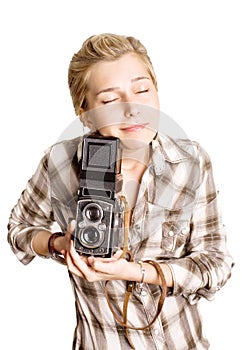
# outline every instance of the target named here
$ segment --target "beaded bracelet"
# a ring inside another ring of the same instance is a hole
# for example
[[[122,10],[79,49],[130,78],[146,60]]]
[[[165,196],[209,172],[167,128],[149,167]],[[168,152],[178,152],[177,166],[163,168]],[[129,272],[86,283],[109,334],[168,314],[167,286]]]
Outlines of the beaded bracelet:
[[[64,236],[65,235],[61,232],[54,232],[49,238],[48,242],[48,246],[49,256],[53,259],[61,263],[65,264],[65,261],[63,255],[62,256],[61,252],[57,251],[54,246],[54,242],[56,238]]]

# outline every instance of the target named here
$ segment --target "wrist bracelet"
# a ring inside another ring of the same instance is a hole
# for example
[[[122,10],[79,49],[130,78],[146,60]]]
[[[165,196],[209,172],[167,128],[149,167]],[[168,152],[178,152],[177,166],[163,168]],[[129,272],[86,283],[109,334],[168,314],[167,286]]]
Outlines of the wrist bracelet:
[[[54,244],[55,239],[59,237],[63,236],[65,235],[61,232],[56,232],[50,235],[52,236],[49,237],[48,244],[48,250],[51,257],[55,257],[59,255],[61,255],[61,253],[55,249]]]
[[[142,277],[140,282],[137,284],[139,284],[138,289],[139,292],[141,293],[144,281],[145,275],[145,269],[143,265],[143,260],[142,262],[141,260],[136,262],[140,265]]]

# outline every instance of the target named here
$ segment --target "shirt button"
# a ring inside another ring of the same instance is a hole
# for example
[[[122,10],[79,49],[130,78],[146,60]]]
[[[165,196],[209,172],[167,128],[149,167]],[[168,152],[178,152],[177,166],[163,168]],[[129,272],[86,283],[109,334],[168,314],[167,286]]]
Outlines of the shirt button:
[[[181,230],[182,235],[183,235],[187,234],[189,230],[188,227],[186,227]]]
[[[170,230],[168,233],[168,234],[170,237],[174,236],[174,234],[173,230]]]
[[[141,294],[144,298],[147,294],[147,291],[143,289],[141,292]]]
[[[159,334],[159,330],[157,329],[155,329],[154,332],[155,335],[158,335]]]

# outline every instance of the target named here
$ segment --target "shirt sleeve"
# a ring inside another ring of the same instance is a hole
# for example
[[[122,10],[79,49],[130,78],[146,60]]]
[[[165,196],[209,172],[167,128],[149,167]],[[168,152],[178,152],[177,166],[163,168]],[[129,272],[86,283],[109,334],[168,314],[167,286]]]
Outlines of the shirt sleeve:
[[[21,262],[25,265],[32,261],[36,255],[32,248],[32,244],[31,243],[34,236],[41,230],[50,230],[54,220],[53,215],[50,198],[50,189],[48,171],[48,157],[49,153],[47,153],[40,162],[35,173],[28,182],[26,188],[22,193],[17,203],[12,210],[9,220],[8,227],[8,241],[14,253]]]
[[[171,259],[168,263],[173,275],[174,282],[173,295],[181,294],[188,299],[191,304],[197,302],[200,297],[204,297],[209,300],[213,299],[215,293],[224,285],[231,275],[231,270],[233,266],[233,260],[227,249],[225,228],[223,224],[218,203],[218,194],[216,190],[213,177],[211,161],[208,155],[203,149],[199,147],[200,177],[199,185],[196,191],[196,198],[190,225],[191,232],[190,239],[187,245],[187,252],[183,258],[175,259]]]

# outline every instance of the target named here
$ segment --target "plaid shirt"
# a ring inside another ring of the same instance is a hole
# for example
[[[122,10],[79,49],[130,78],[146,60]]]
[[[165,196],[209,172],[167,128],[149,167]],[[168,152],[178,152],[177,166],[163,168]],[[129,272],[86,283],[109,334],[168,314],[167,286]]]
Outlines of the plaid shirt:
[[[204,150],[196,143],[186,140],[174,140],[159,134],[152,144],[152,154],[151,161],[142,178],[129,232],[130,249],[134,254],[134,260],[153,259],[169,265],[173,274],[174,286],[165,299],[163,310],[153,326],[143,331],[129,330],[130,337],[137,350],[146,349],[168,350],[208,349],[209,343],[203,334],[201,320],[198,309],[198,301],[202,296],[210,300],[225,283],[230,276],[233,261],[227,250],[225,232],[218,209],[217,194],[214,183],[210,159]],[[8,240],[16,256],[22,263],[27,264],[35,257],[31,242],[37,232],[44,229],[49,230],[55,221],[60,225],[62,232],[66,230],[68,219],[76,217],[77,193],[79,182],[79,153],[82,138],[77,139],[61,142],[51,147],[46,153],[10,215]],[[102,282],[89,283],[76,275],[70,274],[76,302],[77,323],[73,345],[73,349],[123,350],[131,348],[125,336],[124,328],[115,321],[105,298]],[[137,327],[143,326],[154,317],[162,288],[156,285],[144,284],[142,293],[134,291],[129,302],[128,319],[130,325]],[[126,281],[110,281],[107,285],[109,296],[117,312],[121,315]]]

